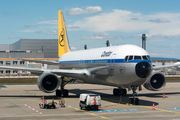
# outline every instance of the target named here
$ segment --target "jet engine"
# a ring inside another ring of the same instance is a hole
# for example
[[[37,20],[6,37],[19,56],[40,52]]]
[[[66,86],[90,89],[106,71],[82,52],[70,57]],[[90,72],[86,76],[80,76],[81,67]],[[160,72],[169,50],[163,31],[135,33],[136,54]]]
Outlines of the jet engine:
[[[38,78],[37,83],[37,84],[40,90],[47,93],[51,93],[56,91],[60,85],[60,82],[57,76],[57,75],[50,73],[44,73]]]
[[[161,90],[165,87],[166,83],[166,80],[163,74],[159,72],[153,72],[149,80],[144,83],[144,87],[149,90],[153,91],[157,91]]]

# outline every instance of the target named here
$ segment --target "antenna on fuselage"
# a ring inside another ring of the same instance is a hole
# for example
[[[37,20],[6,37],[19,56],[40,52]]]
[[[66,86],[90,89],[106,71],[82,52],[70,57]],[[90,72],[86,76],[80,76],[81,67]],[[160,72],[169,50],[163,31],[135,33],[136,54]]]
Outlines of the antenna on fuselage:
[[[84,49],[86,50],[87,49],[87,45],[84,45]]]
[[[142,34],[142,48],[146,50],[146,34]]]
[[[110,45],[109,40],[106,41],[106,46],[109,47]]]

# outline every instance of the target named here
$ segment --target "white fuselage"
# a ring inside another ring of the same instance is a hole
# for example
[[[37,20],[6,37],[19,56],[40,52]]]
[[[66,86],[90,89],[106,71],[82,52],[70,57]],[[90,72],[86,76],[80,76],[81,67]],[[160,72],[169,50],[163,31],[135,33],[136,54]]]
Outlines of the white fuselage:
[[[151,60],[149,59],[143,59],[144,56],[149,56],[149,54],[143,49],[137,46],[133,45],[123,45],[119,46],[116,46],[99,48],[95,49],[83,50],[71,52],[69,52],[65,54],[59,58],[59,67],[62,69],[82,69],[93,68],[101,66],[108,66],[108,68],[104,69],[91,73],[91,77],[83,78],[76,78],[82,80],[85,82],[93,84],[100,84],[114,86],[125,88],[129,87],[130,86],[138,86],[144,83],[146,80],[150,75],[147,76],[142,78],[142,77],[137,76],[136,69],[136,65],[141,62],[146,62],[150,64],[151,66]],[[133,56],[133,60],[132,58],[131,60],[129,56]],[[140,55],[141,59],[137,59]],[[126,56],[129,60],[125,60]]]

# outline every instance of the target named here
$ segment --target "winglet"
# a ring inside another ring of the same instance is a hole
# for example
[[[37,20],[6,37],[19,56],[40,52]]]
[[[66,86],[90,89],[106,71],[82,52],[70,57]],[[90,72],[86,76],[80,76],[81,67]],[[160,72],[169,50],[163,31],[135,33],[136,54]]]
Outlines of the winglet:
[[[59,10],[58,13],[58,57],[62,56],[64,53],[70,52],[69,43],[68,42],[67,35],[66,31],[65,24],[63,16],[62,10]]]

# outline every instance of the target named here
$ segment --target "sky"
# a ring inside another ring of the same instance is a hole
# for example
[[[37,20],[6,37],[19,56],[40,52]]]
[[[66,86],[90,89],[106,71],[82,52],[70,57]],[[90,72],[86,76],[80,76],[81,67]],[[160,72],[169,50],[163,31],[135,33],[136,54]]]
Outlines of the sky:
[[[84,49],[84,45],[86,44],[88,49],[89,48],[105,47],[108,39],[110,43],[113,47],[114,46],[126,44],[131,44],[139,46],[143,45],[142,44],[142,34],[146,34],[147,38],[147,52],[153,57],[163,57],[176,58],[180,59],[180,6],[179,8],[180,2],[179,0],[0,0],[0,44],[11,44],[21,39],[58,39],[58,10],[62,10],[64,17],[67,30],[68,37],[70,45],[72,51]]]

